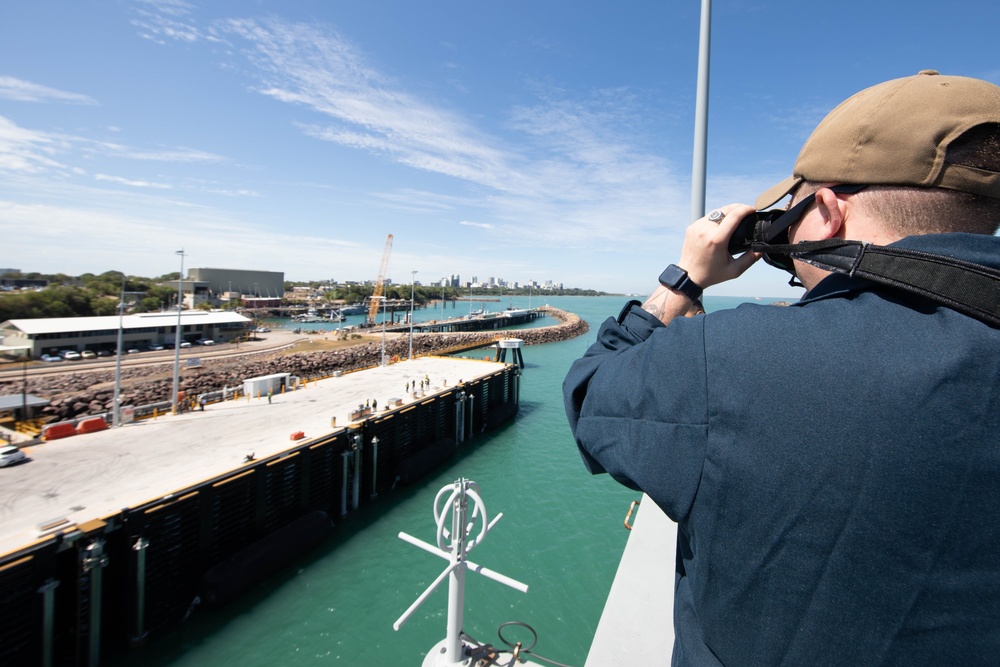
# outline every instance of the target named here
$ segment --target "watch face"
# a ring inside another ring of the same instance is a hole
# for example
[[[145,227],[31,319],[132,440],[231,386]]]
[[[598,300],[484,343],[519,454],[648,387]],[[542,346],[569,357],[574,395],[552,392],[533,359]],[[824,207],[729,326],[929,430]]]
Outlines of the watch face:
[[[677,288],[687,277],[687,272],[676,265],[671,264],[662,272],[659,278],[659,282],[665,286],[671,288]]]

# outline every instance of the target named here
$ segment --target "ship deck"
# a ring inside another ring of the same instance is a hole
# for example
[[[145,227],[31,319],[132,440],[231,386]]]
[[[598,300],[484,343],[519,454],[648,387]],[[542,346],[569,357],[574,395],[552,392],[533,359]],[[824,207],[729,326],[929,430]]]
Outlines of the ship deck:
[[[644,494],[586,660],[585,667],[599,667],[616,664],[639,665],[669,664],[674,639],[673,620],[674,578],[674,561],[677,527],[648,496]]]
[[[377,400],[380,414],[397,397],[404,405],[420,402],[462,381],[469,382],[503,369],[506,364],[458,358],[424,357],[308,383],[304,388],[267,398],[248,397],[209,405],[203,410],[129,423],[119,428],[24,447],[30,461],[0,470],[0,556],[33,543],[40,537],[40,526],[57,522],[82,523],[158,498],[242,466],[248,452],[259,459],[281,453],[297,443],[289,436],[301,430],[309,440],[348,426],[349,416],[369,399]],[[420,397],[405,394],[407,381],[418,383],[427,376],[431,387]]]

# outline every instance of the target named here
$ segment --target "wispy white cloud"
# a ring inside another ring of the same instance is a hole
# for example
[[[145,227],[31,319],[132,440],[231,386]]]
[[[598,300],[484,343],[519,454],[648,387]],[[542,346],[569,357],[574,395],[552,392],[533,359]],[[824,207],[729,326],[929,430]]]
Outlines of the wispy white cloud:
[[[22,128],[8,118],[0,116],[0,171],[34,174],[54,170],[64,170],[66,167],[53,157],[66,148],[66,141],[57,135]]]
[[[485,229],[494,229],[495,225],[489,223],[485,223],[470,221],[463,220],[458,223],[460,225],[480,228]]]
[[[135,160],[185,163],[206,162],[223,162],[227,160],[222,156],[201,150],[184,148],[169,148],[156,150],[136,148],[116,143],[106,142],[93,142],[94,147],[106,154]]]
[[[582,243],[595,238],[614,245],[632,243],[629,234],[660,230],[673,214],[670,201],[687,201],[686,187],[667,161],[649,151],[643,143],[638,102],[624,89],[597,91],[581,101],[553,92],[536,103],[511,109],[504,138],[480,130],[458,112],[425,102],[368,64],[360,50],[330,28],[268,20],[231,19],[220,24],[220,30],[246,45],[244,52],[259,74],[258,92],[283,102],[306,107],[332,120],[298,125],[307,135],[385,157],[414,168],[455,178],[477,187],[482,205],[494,208],[494,218],[509,220],[525,242],[557,239],[569,232]],[[392,205],[402,207],[426,205],[397,198]]]
[[[54,102],[89,105],[98,105],[97,101],[88,95],[63,91],[9,76],[0,76],[0,99],[28,102]]]
[[[134,0],[135,4],[140,6],[144,6],[156,11],[158,15],[180,17],[188,15],[194,9],[194,5],[184,0]]]
[[[168,184],[137,180],[103,174],[97,174],[93,177],[99,181],[104,181],[134,187],[160,189],[170,189],[173,187]]]
[[[257,197],[261,196],[259,192],[249,189],[235,189],[213,188],[207,187],[201,189],[203,192],[230,197]]]
[[[78,167],[65,164],[59,160],[70,160],[74,150],[78,150],[87,155],[123,158],[132,160],[180,163],[216,163],[228,161],[222,156],[201,150],[185,148],[144,149],[111,142],[93,140],[85,137],[39,131],[21,127],[9,118],[0,116],[0,169],[25,173],[37,173],[57,171],[80,174],[85,172]]]
[[[373,199],[384,207],[415,212],[432,213],[452,212],[461,207],[476,204],[473,200],[452,195],[409,188],[401,188],[391,192],[373,193]]]
[[[214,42],[222,41],[211,29],[207,30],[200,28],[192,16],[197,7],[182,0],[135,0],[135,17],[131,22],[138,30],[141,37],[159,44],[165,44],[169,41],[192,43],[203,40]]]
[[[504,190],[510,177],[504,154],[457,113],[425,103],[368,65],[360,51],[336,32],[311,25],[244,19],[231,19],[220,24],[220,29],[246,43],[245,54],[258,70],[260,93],[284,102],[308,107],[333,120],[333,124],[316,123],[302,127],[309,136],[386,155],[399,163]]]

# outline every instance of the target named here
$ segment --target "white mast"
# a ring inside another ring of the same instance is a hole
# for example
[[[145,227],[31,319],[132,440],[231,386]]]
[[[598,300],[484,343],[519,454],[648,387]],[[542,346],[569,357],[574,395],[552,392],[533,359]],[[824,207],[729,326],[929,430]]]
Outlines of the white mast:
[[[708,114],[710,47],[711,13],[711,0],[702,0],[696,98],[694,149],[693,155],[692,178],[691,216],[692,221],[702,218],[705,212],[706,166]]]

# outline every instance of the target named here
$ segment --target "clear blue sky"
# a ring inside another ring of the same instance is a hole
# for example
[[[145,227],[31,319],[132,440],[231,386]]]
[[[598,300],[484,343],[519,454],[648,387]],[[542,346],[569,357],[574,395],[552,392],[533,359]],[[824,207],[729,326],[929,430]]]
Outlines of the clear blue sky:
[[[395,236],[389,274],[397,282],[438,280],[443,275],[561,282],[568,286],[648,294],[663,267],[677,258],[688,216],[700,1],[507,0],[503,2],[326,1],[38,0],[0,3],[0,267],[75,274],[116,269],[148,277],[178,270],[177,249],[187,250],[186,266],[285,271],[287,279],[375,279],[387,233]],[[788,175],[803,139],[828,110],[860,88],[928,68],[1000,82],[1000,3],[990,0],[938,3],[842,0],[836,3],[718,0],[714,1],[707,207],[754,200],[759,191]],[[793,296],[783,274],[761,264],[738,281],[714,288],[711,295]]]

